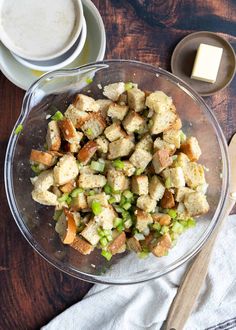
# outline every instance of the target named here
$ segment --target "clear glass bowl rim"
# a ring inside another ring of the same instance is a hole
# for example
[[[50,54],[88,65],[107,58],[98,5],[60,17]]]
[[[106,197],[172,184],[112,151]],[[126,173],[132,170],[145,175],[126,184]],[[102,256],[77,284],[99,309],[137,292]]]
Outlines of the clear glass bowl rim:
[[[116,60],[105,60],[91,63],[72,69],[62,69],[53,71],[46,73],[33,83],[26,93],[22,103],[21,112],[11,133],[7,147],[6,152],[4,168],[4,178],[6,194],[9,206],[14,219],[22,234],[35,251],[41,255],[45,260],[58,269],[74,277],[90,282],[95,283],[119,285],[134,284],[144,282],[158,278],[174,270],[189,260],[197,254],[210,236],[216,226],[218,221],[224,214],[226,206],[226,202],[229,190],[229,182],[230,172],[229,167],[228,148],[227,143],[221,128],[215,116],[209,107],[201,97],[187,84],[182,80],[166,70],[139,61],[114,59]],[[134,280],[131,276],[128,278],[114,278],[103,275],[92,275],[78,270],[70,266],[65,265],[60,261],[49,256],[38,244],[31,234],[18,212],[14,198],[14,191],[12,175],[12,161],[18,137],[14,132],[15,128],[25,120],[30,111],[29,106],[31,98],[34,92],[45,79],[52,79],[57,76],[63,76],[67,74],[72,75],[76,75],[98,68],[105,68],[114,63],[123,63],[139,65],[146,67],[155,71],[156,73],[164,76],[179,87],[203,107],[211,119],[211,123],[215,129],[222,156],[222,191],[218,206],[212,219],[207,229],[202,237],[188,253],[168,266],[164,271],[160,272],[153,271],[151,274],[143,274],[136,276]]]

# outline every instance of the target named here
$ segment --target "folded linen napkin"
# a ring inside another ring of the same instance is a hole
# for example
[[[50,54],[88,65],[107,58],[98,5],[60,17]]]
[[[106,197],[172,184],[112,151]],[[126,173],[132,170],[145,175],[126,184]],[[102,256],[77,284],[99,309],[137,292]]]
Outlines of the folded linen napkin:
[[[177,291],[178,285],[188,265],[183,266],[167,275],[155,280],[149,282],[133,285],[124,286],[94,285],[84,299],[69,308],[61,314],[53,319],[50,323],[43,327],[42,330],[135,330],[156,330],[161,328],[166,317],[171,303]],[[199,330],[203,329],[214,330],[223,330],[236,329],[236,214],[227,219],[221,232],[218,237],[206,280],[195,306],[194,310],[187,323],[184,330]]]

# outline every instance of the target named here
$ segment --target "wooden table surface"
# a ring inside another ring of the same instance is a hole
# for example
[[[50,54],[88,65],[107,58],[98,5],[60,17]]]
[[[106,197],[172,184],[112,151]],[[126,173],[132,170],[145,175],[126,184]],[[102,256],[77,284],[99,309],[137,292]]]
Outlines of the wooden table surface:
[[[0,208],[1,212],[0,231],[0,330],[21,329],[37,329],[58,314],[74,303],[80,300],[90,288],[91,284],[75,279],[61,272],[50,265],[39,256],[29,245],[20,233],[10,212],[6,199],[4,187],[3,170],[5,151],[11,130],[19,114],[24,91],[15,86],[0,73],[0,152],[0,164],[1,168],[0,187]],[[182,38],[193,31],[207,30],[217,32],[231,42],[232,46],[236,49],[236,0],[151,0],[93,0],[101,14],[105,25],[107,36],[107,47],[105,57],[110,59],[114,58],[133,59],[157,65],[170,71],[170,60],[173,49]],[[228,141],[236,129],[236,78],[229,87],[213,96],[204,99],[214,112],[221,126]]]

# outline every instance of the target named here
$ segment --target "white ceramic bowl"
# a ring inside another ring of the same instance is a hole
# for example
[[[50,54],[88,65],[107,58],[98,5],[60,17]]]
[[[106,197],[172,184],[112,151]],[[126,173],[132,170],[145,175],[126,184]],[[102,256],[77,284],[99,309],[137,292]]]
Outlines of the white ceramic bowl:
[[[55,2],[48,0],[41,1],[35,0],[23,0],[19,1],[11,0],[0,0],[0,41],[13,53],[28,60],[39,61],[44,61],[54,59],[68,51],[79,37],[81,31],[83,19],[83,8],[81,0],[58,0]]]
[[[78,57],[82,50],[84,46],[87,34],[87,27],[86,22],[84,16],[83,18],[81,34],[75,43],[67,52],[56,58],[51,60],[45,61],[35,61],[27,60],[19,56],[18,56],[12,52],[12,54],[17,61],[23,65],[31,69],[37,70],[45,72],[59,69],[68,65],[75,60],[76,57]]]

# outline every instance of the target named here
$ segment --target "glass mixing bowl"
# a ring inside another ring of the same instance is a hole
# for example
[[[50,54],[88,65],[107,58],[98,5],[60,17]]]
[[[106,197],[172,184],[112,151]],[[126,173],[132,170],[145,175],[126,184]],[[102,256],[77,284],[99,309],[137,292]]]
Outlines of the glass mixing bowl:
[[[13,130],[8,143],[5,162],[5,181],[7,197],[12,214],[21,232],[34,249],[46,260],[59,269],[75,277],[92,282],[115,284],[128,284],[141,282],[157,278],[173,270],[188,260],[197,253],[212,232],[217,222],[223,213],[228,190],[229,174],[229,167],[226,142],[219,124],[211,111],[201,97],[182,81],[165,70],[135,61],[115,60],[90,64],[76,69],[55,71],[44,75],[30,87],[24,98],[21,113],[15,127],[21,123],[24,127],[21,134],[15,135]],[[118,81],[131,81],[138,84],[141,89],[153,91],[161,90],[172,97],[183,123],[183,129],[186,134],[196,136],[199,141],[202,151],[201,162],[210,170],[206,172],[206,179],[209,184],[208,195],[210,210],[207,214],[197,219],[197,226],[187,231],[179,237],[177,244],[170,251],[168,256],[157,258],[152,255],[146,259],[140,259],[132,252],[127,252],[114,256],[110,262],[106,261],[100,254],[100,250],[96,250],[88,256],[83,256],[71,247],[63,245],[54,229],[55,222],[52,218],[54,211],[53,207],[47,207],[34,202],[31,197],[32,186],[30,180],[33,175],[29,162],[29,156],[32,148],[43,148],[47,126],[46,116],[55,113],[55,107],[63,112],[73,99],[76,93],[85,93],[96,98],[102,98],[101,86]]]

